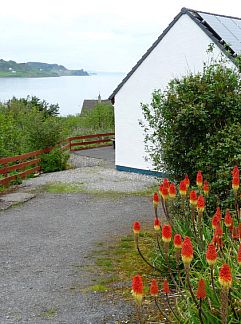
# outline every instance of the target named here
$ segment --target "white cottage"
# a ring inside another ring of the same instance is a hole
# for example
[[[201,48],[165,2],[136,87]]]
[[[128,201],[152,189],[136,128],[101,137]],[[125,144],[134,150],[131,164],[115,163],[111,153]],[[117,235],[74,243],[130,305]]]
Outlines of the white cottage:
[[[241,53],[241,19],[222,15],[214,14],[183,8],[146,53],[142,57],[114,91],[109,98],[115,106],[115,139],[116,143],[115,162],[117,170],[137,172],[148,174],[153,174],[153,167],[150,161],[146,161],[146,153],[144,147],[144,134],[143,130],[139,124],[139,120],[143,119],[140,103],[149,103],[151,100],[151,95],[154,89],[164,89],[171,79],[185,75],[191,72],[197,72],[202,70],[204,62],[210,61],[210,55],[206,52],[211,43],[213,44],[213,57],[216,58],[220,57],[221,53],[226,53],[225,48],[229,50],[230,55],[226,54],[230,62],[230,64],[234,66],[232,59],[239,53]]]

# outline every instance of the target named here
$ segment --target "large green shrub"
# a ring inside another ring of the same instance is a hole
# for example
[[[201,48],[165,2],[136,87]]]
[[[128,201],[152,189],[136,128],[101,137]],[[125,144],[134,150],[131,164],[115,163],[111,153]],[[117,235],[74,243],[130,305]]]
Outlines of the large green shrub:
[[[64,170],[66,169],[67,163],[69,156],[69,154],[65,153],[60,149],[59,148],[55,148],[49,153],[41,155],[41,160],[40,164],[41,166],[41,170],[44,172],[52,172]]]
[[[205,177],[208,181],[213,182],[218,194],[225,194],[231,176],[225,171],[231,166],[241,163],[241,78],[238,72],[220,63],[204,67],[202,73],[192,74],[182,78],[172,80],[165,91],[154,91],[150,105],[142,105],[145,120],[142,124],[146,132],[145,139],[147,152],[158,170],[165,170],[175,179],[179,179],[187,173],[193,180],[198,169],[203,169],[207,170]],[[224,180],[217,182],[221,175]]]

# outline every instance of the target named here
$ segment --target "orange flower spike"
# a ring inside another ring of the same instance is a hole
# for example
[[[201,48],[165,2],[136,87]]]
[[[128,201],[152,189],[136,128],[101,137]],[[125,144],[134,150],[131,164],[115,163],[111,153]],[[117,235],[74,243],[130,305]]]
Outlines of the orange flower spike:
[[[169,284],[167,279],[164,279],[163,286],[163,292],[167,294],[170,293]]]
[[[238,240],[239,238],[239,227],[233,227],[232,232],[232,237],[234,240]]]
[[[167,188],[168,190],[169,186],[169,182],[167,178],[164,178],[163,180],[163,184],[162,182],[164,188]]]
[[[133,223],[133,231],[135,235],[138,235],[140,232],[141,227],[139,221],[138,223],[137,221]]]
[[[204,279],[200,279],[198,283],[198,287],[196,295],[198,299],[205,299],[206,295],[206,285]]]
[[[206,179],[204,182],[203,189],[205,197],[206,196],[208,196],[209,192],[209,185]]]
[[[223,264],[221,268],[220,267],[219,276],[219,282],[223,288],[231,288],[232,284],[232,276],[230,266],[227,264]]]
[[[186,186],[188,189],[190,185],[190,181],[188,175],[186,175],[184,180],[186,184]]]
[[[241,242],[238,250],[237,259],[239,265],[241,265]]]
[[[172,200],[173,199],[176,197],[176,188],[174,183],[171,183],[169,187],[169,196]]]
[[[231,172],[232,176],[234,177],[235,176],[239,176],[240,172],[237,165],[236,164]]]
[[[233,222],[233,220],[230,213],[229,209],[227,209],[226,212],[224,219],[224,223],[226,227],[228,227],[232,226]]]
[[[239,175],[237,176],[238,175],[234,175],[232,179],[232,188],[234,192],[237,192],[238,188],[239,190],[240,180]]]
[[[168,224],[164,224],[162,228],[162,238],[163,242],[168,243],[171,241],[172,235],[172,229],[170,225]]]
[[[193,258],[193,247],[190,238],[187,236],[186,236],[182,245],[182,249],[181,252],[182,256],[182,260],[185,266],[189,266]]]
[[[161,227],[159,218],[155,218],[154,221],[154,229],[155,231],[159,231],[160,229],[160,225]]]
[[[216,226],[216,228],[214,234],[215,237],[221,238],[223,235],[223,231],[221,226],[220,223]]]
[[[157,192],[156,191],[153,195],[153,206],[156,207],[158,206],[159,202],[159,196]]]
[[[164,201],[168,200],[169,192],[168,193],[168,188],[167,188],[163,186],[162,188],[161,195]]]
[[[217,252],[214,244],[210,243],[208,246],[206,254],[206,258],[207,262],[210,266],[212,266],[216,263],[217,259]]]
[[[203,184],[203,177],[201,171],[198,171],[196,178],[196,183],[199,189],[201,189],[201,188]]]
[[[241,224],[240,222],[238,226],[239,228],[239,234],[241,240]]]
[[[212,228],[215,229],[216,229],[216,228],[220,223],[218,216],[215,214],[212,219]]]
[[[160,195],[161,195],[163,187],[163,184],[160,184],[159,189],[159,191]]]
[[[182,180],[180,183],[179,190],[179,194],[180,192],[181,197],[185,197],[187,193],[187,186],[185,180]]]
[[[181,249],[182,247],[182,238],[180,234],[175,234],[174,237],[174,242],[173,240],[174,244],[174,247],[177,249]]]
[[[203,196],[201,195],[200,195],[197,200],[197,210],[198,214],[200,211],[200,213],[204,211],[205,205],[205,201]]]
[[[191,207],[192,206],[196,206],[197,205],[197,201],[198,197],[197,199],[197,194],[195,190],[192,190],[190,193],[190,199],[189,199]]]
[[[132,291],[131,291],[134,298],[137,303],[137,304],[141,305],[143,297],[143,285],[142,278],[139,274],[135,276],[134,275],[132,282]]]
[[[217,207],[216,209],[215,216],[216,214],[219,221],[219,223],[222,219],[222,214],[220,208],[221,207]]]
[[[152,279],[150,287],[150,292],[151,296],[156,297],[158,296],[159,291],[157,281],[154,279]]]

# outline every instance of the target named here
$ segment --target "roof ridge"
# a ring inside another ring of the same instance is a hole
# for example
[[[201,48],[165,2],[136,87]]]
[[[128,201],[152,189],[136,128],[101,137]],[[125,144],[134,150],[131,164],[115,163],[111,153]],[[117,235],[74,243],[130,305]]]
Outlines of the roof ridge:
[[[190,11],[188,12],[194,12],[199,14],[203,13],[204,14],[208,14],[210,15],[223,17],[228,18],[241,20],[241,18],[239,17],[230,16],[226,15],[213,13],[209,12],[202,11],[189,8],[186,8],[184,7],[180,10],[184,12]]]

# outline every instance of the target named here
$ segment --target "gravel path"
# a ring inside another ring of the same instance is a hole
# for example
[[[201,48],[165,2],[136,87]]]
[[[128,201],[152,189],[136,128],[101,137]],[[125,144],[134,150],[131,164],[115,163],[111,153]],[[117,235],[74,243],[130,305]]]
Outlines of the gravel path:
[[[40,192],[36,197],[23,204],[0,212],[0,267],[1,271],[0,282],[0,324],[21,323],[41,324],[46,323],[84,324],[95,323],[125,323],[134,307],[123,301],[112,299],[105,299],[105,294],[84,291],[96,278],[96,273],[86,271],[95,260],[89,256],[97,247],[97,242],[102,242],[106,245],[129,233],[132,222],[137,219],[144,222],[150,219],[151,203],[150,199],[137,196],[127,196],[123,195],[112,197],[104,197],[87,193],[55,194]],[[153,184],[153,178],[118,172],[113,169],[111,165],[98,159],[86,158],[79,156],[72,156],[72,163],[81,168],[44,175],[24,182],[23,188],[31,189],[50,182],[67,182],[84,184],[88,190],[136,191]]]
[[[133,192],[140,191],[157,183],[154,177],[125,172],[116,171],[112,162],[101,159],[92,158],[74,154],[72,154],[70,160],[70,164],[77,168],[64,171],[57,172],[46,174],[42,174],[40,177],[29,179],[23,182],[23,187],[35,188],[42,185],[59,182],[69,183],[73,183],[80,186],[87,191],[102,191],[127,192]],[[104,149],[109,153],[109,147]]]

